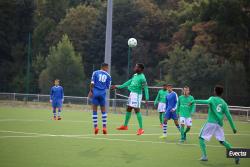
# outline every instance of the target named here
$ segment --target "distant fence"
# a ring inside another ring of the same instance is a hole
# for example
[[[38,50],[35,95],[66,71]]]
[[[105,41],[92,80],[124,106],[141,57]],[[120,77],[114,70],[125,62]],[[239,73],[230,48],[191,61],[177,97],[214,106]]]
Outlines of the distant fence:
[[[12,102],[17,101],[32,102],[45,103],[49,103],[50,97],[49,95],[38,94],[34,94],[12,93],[0,93],[0,100],[4,101],[8,101]],[[116,113],[125,113],[126,110],[125,110],[127,102],[127,96],[125,96],[116,92],[115,93],[115,98],[110,99],[109,98],[110,108],[109,112]],[[64,104],[67,105],[74,105],[83,106],[82,109],[84,111],[91,111],[91,107],[86,107],[91,104],[91,103],[88,97],[66,96],[64,96]],[[238,120],[246,121],[250,121],[249,119],[250,107],[238,106],[229,106],[230,111],[233,116],[234,117]],[[144,101],[141,106],[141,110],[144,115],[152,115],[157,113],[153,101],[149,101],[147,106],[146,106]],[[196,113],[194,114],[194,118],[206,118],[206,114],[203,113],[207,113],[207,105],[197,105]],[[121,98],[116,98],[118,97],[123,97]]]

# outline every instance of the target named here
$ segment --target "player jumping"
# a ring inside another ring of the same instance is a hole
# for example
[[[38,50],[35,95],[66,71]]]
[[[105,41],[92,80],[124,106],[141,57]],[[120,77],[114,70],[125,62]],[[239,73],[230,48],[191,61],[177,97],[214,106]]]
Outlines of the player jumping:
[[[108,68],[109,68],[108,64],[104,63],[102,63],[101,66],[101,70],[94,71],[92,75],[90,87],[90,91],[88,97],[92,98],[92,102],[93,112],[92,118],[94,127],[94,133],[97,134],[98,134],[99,129],[98,128],[98,118],[97,109],[100,105],[102,116],[103,134],[107,134],[107,126],[106,128],[107,120],[107,115],[105,106],[106,102],[106,89],[109,89],[110,87],[111,81],[111,77],[108,73]]]
[[[164,116],[166,108],[166,97],[168,94],[167,88],[167,84],[164,84],[162,89],[158,91],[157,97],[156,98],[154,102],[154,104],[156,107],[158,103],[158,107],[157,110],[159,113],[160,126],[162,127]]]
[[[181,132],[181,139],[180,141],[182,142],[186,140],[186,134],[190,131],[192,124],[192,120],[191,116],[195,111],[195,104],[189,105],[194,99],[192,95],[190,95],[190,88],[187,86],[186,85],[183,89],[183,95],[179,96],[179,99],[177,105],[177,111],[176,111],[179,116],[180,119],[179,119],[181,126],[180,130]],[[187,126],[186,130],[183,129],[185,129],[185,125]]]
[[[209,108],[208,109],[208,116],[207,121],[203,127],[202,127],[199,138],[200,146],[202,153],[201,161],[208,161],[206,150],[205,140],[208,141],[210,140],[212,136],[215,136],[218,141],[227,149],[231,149],[232,148],[231,144],[226,141],[225,139],[223,127],[223,123],[224,115],[226,116],[234,133],[238,132],[237,131],[235,125],[233,121],[226,102],[221,98],[223,91],[223,87],[219,85],[217,85],[214,89],[214,94],[216,95],[211,97],[207,100],[195,100],[192,102],[199,104],[208,104]],[[235,163],[239,165],[239,158],[235,158]]]
[[[166,109],[163,125],[163,135],[159,138],[165,139],[167,136],[167,124],[168,120],[173,119],[175,124],[179,131],[180,131],[180,127],[178,121],[178,117],[176,113],[178,99],[178,95],[173,90],[173,88],[171,84],[168,84],[167,87],[167,89],[169,93],[166,97]]]
[[[61,115],[63,100],[64,102],[64,94],[63,87],[59,85],[60,81],[59,79],[55,79],[54,84],[56,85],[52,87],[50,93],[50,102],[52,103],[53,113],[53,119],[56,120],[60,120],[62,119],[60,113]],[[56,114],[56,110],[58,107],[58,115]]]
[[[132,78],[123,84],[117,87],[115,86],[112,87],[113,89],[118,88],[116,89],[121,89],[127,87],[129,88],[130,93],[127,106],[127,110],[125,120],[124,125],[123,125],[116,129],[119,130],[128,130],[128,124],[131,116],[131,112],[133,108],[136,114],[139,125],[139,128],[137,132],[137,135],[141,135],[144,133],[142,120],[142,116],[140,110],[141,103],[142,99],[142,89],[144,89],[146,102],[146,104],[149,98],[148,88],[146,79],[143,73],[144,67],[144,65],[138,62],[134,68],[134,71],[135,73]]]

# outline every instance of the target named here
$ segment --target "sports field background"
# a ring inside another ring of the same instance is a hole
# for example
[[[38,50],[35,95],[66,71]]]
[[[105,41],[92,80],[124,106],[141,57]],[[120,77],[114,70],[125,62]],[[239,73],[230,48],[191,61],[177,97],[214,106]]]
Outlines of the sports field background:
[[[88,167],[92,166],[111,167],[122,167],[126,166],[135,167],[141,166],[146,167],[167,167],[184,167],[209,166],[213,167],[224,166],[235,166],[233,159],[227,159],[225,153],[225,149],[214,139],[207,144],[209,162],[199,162],[200,152],[198,145],[198,133],[205,120],[193,120],[193,127],[188,136],[187,141],[183,144],[179,144],[179,133],[173,123],[169,121],[168,136],[166,140],[158,139],[162,132],[159,126],[157,115],[144,116],[144,124],[145,134],[142,136],[135,136],[138,127],[136,117],[132,117],[128,131],[118,131],[114,129],[123,123],[124,115],[120,114],[108,114],[108,135],[93,135],[92,128],[91,112],[83,112],[78,108],[70,110],[66,108],[62,115],[64,120],[58,121],[51,120],[51,112],[49,108],[37,108],[34,106],[24,105],[15,107],[0,103],[0,167],[67,167],[71,166],[76,167],[84,166]],[[250,148],[250,124],[247,122],[235,122],[238,132],[237,134],[233,134],[227,121],[225,127],[226,138],[233,146],[238,147]],[[250,159],[242,159],[239,166],[250,166]],[[101,127],[101,118],[99,114],[99,127]]]

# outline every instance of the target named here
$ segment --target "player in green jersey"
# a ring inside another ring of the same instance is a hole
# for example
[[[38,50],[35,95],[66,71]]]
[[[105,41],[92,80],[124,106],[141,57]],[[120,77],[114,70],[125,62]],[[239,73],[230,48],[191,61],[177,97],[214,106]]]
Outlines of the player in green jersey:
[[[128,124],[131,116],[131,112],[133,108],[135,112],[136,113],[138,122],[140,127],[137,132],[137,135],[141,135],[144,133],[142,120],[142,116],[140,110],[141,103],[142,99],[142,89],[144,89],[146,102],[146,106],[149,98],[148,88],[146,79],[143,73],[144,67],[144,65],[138,62],[134,68],[134,71],[135,73],[132,78],[123,84],[119,86],[112,86],[112,89],[122,89],[128,87],[128,89],[130,92],[129,98],[128,99],[127,110],[124,124],[118,128],[116,129],[119,130],[128,130]]]
[[[180,141],[182,142],[186,140],[186,134],[190,131],[192,124],[192,120],[191,116],[195,111],[195,104],[189,105],[194,99],[192,95],[190,95],[190,88],[187,86],[186,85],[183,89],[183,95],[179,96],[179,99],[177,105],[177,111],[176,111],[179,116],[180,119],[179,119],[181,126],[180,130],[181,132],[181,139]],[[185,129],[185,125],[187,126],[186,130],[183,129]]]
[[[154,102],[155,107],[156,106],[158,105],[157,110],[159,113],[160,126],[162,127],[164,116],[166,109],[166,97],[168,93],[167,88],[167,84],[164,84],[162,89],[158,91],[157,97],[156,98]]]
[[[206,149],[205,140],[208,141],[210,140],[212,136],[215,136],[218,141],[224,146],[225,146],[227,150],[232,148],[231,144],[226,141],[225,139],[223,127],[223,121],[224,115],[226,116],[233,131],[233,134],[237,132],[235,125],[233,121],[226,102],[221,98],[221,96],[223,92],[223,87],[219,85],[217,85],[214,89],[214,94],[216,95],[211,97],[207,100],[194,100],[193,102],[197,104],[208,104],[209,108],[208,109],[208,116],[207,121],[203,127],[202,127],[199,138],[200,146],[202,152],[202,156],[201,161],[208,161],[207,156]],[[235,163],[239,165],[239,158],[235,158]]]

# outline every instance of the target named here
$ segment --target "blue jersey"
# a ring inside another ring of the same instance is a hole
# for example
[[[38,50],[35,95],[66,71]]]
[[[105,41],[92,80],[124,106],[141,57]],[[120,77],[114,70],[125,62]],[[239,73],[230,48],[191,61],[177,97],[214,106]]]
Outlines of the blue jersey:
[[[173,91],[167,95],[166,98],[166,112],[168,112],[172,110],[172,109],[175,110],[177,109],[178,95],[177,96],[176,92]]]
[[[107,88],[108,89],[109,89],[111,84],[111,77],[106,71],[100,70],[96,70],[98,71],[94,71],[92,75],[91,82],[93,85],[94,83],[94,92],[96,91],[105,93]]]
[[[50,100],[55,101],[59,101],[64,99],[64,92],[62,87],[60,86],[54,86],[51,88],[50,95]]]

